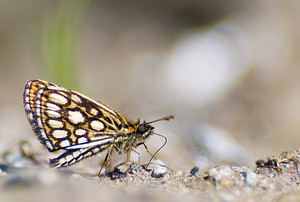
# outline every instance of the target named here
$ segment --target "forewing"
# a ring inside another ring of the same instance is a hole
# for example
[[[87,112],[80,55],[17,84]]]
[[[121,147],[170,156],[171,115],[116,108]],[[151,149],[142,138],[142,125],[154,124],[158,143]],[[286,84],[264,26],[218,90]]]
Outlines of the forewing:
[[[109,145],[122,127],[127,125],[126,119],[113,109],[102,103],[93,100],[79,93],[62,87],[49,82],[38,80],[32,80],[27,82],[24,93],[24,106],[27,117],[37,137],[40,141],[49,151],[53,151],[61,149],[77,150],[92,147],[104,145]]]

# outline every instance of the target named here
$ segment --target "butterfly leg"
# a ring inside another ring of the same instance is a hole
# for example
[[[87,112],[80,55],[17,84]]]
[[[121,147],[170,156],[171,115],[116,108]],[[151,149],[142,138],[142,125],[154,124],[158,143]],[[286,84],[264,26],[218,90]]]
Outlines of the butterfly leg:
[[[107,170],[108,159],[108,155],[109,157],[110,152],[108,152],[103,162],[102,163],[102,164],[97,176],[100,177],[103,167],[106,167]],[[106,170],[105,171],[106,173]]]
[[[143,142],[141,143],[140,143],[136,146],[143,145],[144,146],[148,154],[152,157],[153,157],[153,155],[149,150],[145,143]],[[154,159],[156,159],[155,156]]]
[[[110,162],[112,157],[113,149],[116,149],[118,152],[118,149],[116,145],[112,145],[112,148],[108,151],[106,156],[98,173],[98,177],[100,177],[102,169],[104,168],[102,167],[105,167],[105,171],[104,173],[108,172],[107,171],[108,166],[109,168]]]
[[[127,164],[129,164],[131,151],[133,151],[137,153],[138,155],[138,164],[141,165],[140,153],[136,148],[132,147],[131,146],[128,150],[127,155]]]
[[[131,148],[130,146],[127,152],[127,159],[126,164],[129,165],[131,154]]]

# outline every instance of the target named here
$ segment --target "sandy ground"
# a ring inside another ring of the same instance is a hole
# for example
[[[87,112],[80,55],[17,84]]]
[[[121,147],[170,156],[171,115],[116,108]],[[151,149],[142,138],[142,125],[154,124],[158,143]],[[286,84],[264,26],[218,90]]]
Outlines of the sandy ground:
[[[67,169],[50,169],[39,166],[16,167],[5,164],[0,164],[0,201],[7,201],[115,201],[200,201],[295,201],[300,199],[299,176],[298,172],[299,168],[299,156],[300,152],[298,150],[291,152],[284,152],[280,155],[270,157],[265,160],[258,160],[256,163],[258,167],[254,170],[244,166],[232,166],[223,164],[206,170],[197,167],[191,168],[190,174],[170,169],[159,160],[155,160],[151,164],[140,166],[133,162],[128,164],[124,163],[120,164],[113,169],[115,170],[103,174],[99,177],[91,174],[74,172]],[[33,156],[25,155],[24,159],[29,162],[33,160]]]

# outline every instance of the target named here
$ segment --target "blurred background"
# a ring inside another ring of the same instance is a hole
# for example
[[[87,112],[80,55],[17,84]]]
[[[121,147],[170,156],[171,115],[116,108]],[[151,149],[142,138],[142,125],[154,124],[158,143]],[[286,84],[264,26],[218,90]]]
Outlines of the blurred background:
[[[176,115],[177,119],[173,121],[155,123],[156,132],[168,137],[168,143],[157,155],[170,168],[187,172],[194,166],[206,167],[225,162],[255,166],[254,161],[261,158],[300,148],[300,59],[299,55],[300,41],[300,5],[298,1],[283,1],[276,0],[271,2],[231,0],[227,1],[214,0],[158,1],[86,1],[72,0],[48,1],[44,0],[10,1],[1,0],[0,5],[0,143],[1,153],[12,149],[22,140],[28,140],[35,151],[42,152],[41,158],[48,162],[49,155],[35,137],[24,113],[22,96],[26,80],[37,78],[52,82],[77,91],[111,106],[130,120],[140,119],[150,121],[171,114]],[[163,139],[157,136],[152,136],[146,144],[153,153],[163,144]],[[95,159],[78,164],[79,169],[92,162],[99,164],[100,160]],[[141,146],[142,161],[147,162],[150,158]],[[14,156],[9,161],[16,164],[18,158]]]

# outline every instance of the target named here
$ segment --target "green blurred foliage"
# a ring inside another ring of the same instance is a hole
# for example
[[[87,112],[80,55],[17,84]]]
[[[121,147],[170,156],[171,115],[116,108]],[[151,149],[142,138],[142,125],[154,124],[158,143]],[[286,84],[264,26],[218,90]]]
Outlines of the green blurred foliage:
[[[81,53],[80,45],[85,14],[90,4],[89,0],[82,1],[80,0],[58,0],[48,5],[38,23],[34,23],[33,29],[31,30],[33,34],[33,41],[37,58],[39,72],[41,73],[42,77],[49,81],[51,81],[68,88],[77,89],[79,88],[80,64]]]

